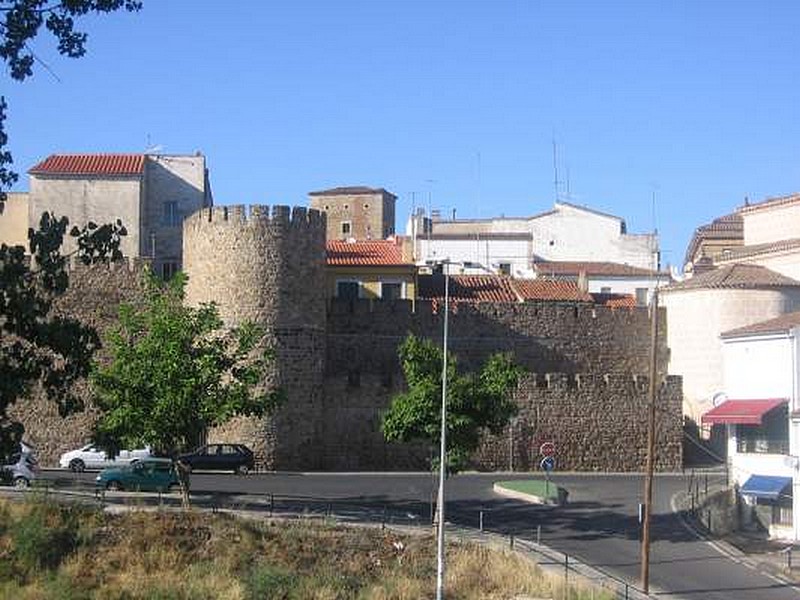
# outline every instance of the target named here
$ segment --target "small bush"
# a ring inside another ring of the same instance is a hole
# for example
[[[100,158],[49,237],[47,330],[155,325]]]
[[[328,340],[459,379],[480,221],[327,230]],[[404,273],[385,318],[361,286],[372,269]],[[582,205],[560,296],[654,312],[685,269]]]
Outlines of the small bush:
[[[276,566],[267,564],[255,565],[244,581],[245,589],[245,599],[250,600],[261,600],[267,598],[271,600],[294,600],[298,581],[297,576]]]
[[[62,560],[74,550],[77,544],[78,520],[74,513],[44,504],[35,504],[30,512],[9,526],[9,531],[12,542],[13,556],[18,567],[27,574],[32,574],[42,569],[52,569],[58,567]]]

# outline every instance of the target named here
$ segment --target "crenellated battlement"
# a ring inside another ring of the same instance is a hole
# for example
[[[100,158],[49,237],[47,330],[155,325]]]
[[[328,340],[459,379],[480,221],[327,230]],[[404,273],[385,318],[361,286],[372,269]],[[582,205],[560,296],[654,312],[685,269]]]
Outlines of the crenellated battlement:
[[[199,228],[204,227],[206,223],[212,223],[216,226],[283,227],[298,229],[305,228],[316,231],[325,230],[325,214],[315,209],[309,209],[299,206],[291,207],[284,205],[231,205],[227,206],[214,206],[201,209],[189,216],[185,222],[185,227]]]

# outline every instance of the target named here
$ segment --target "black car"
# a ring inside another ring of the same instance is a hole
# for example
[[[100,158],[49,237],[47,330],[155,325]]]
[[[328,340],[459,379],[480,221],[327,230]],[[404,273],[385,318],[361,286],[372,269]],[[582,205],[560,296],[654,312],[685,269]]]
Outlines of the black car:
[[[232,471],[244,475],[254,468],[254,456],[252,451],[247,447],[241,444],[207,444],[190,453],[179,455],[178,460],[187,465],[193,470]]]

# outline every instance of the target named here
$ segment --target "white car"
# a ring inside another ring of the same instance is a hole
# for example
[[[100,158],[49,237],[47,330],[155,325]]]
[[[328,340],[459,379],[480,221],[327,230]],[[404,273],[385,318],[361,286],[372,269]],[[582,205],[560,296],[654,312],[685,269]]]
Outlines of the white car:
[[[77,450],[70,451],[62,454],[59,460],[60,467],[68,468],[74,472],[82,472],[87,469],[99,469],[124,466],[145,458],[150,458],[152,454],[149,448],[130,450],[121,450],[116,457],[109,457],[108,453],[93,444],[89,444]]]

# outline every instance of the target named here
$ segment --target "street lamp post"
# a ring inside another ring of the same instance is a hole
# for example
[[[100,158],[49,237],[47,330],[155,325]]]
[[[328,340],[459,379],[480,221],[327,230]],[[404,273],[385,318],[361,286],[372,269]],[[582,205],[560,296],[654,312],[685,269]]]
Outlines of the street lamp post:
[[[443,592],[445,572],[445,481],[446,455],[446,425],[447,409],[446,405],[447,383],[447,359],[448,337],[449,293],[449,275],[447,268],[449,261],[442,261],[445,280],[445,288],[443,348],[442,387],[441,414],[439,472],[438,509],[439,514],[437,536],[437,577],[436,596],[437,600],[444,600]]]

